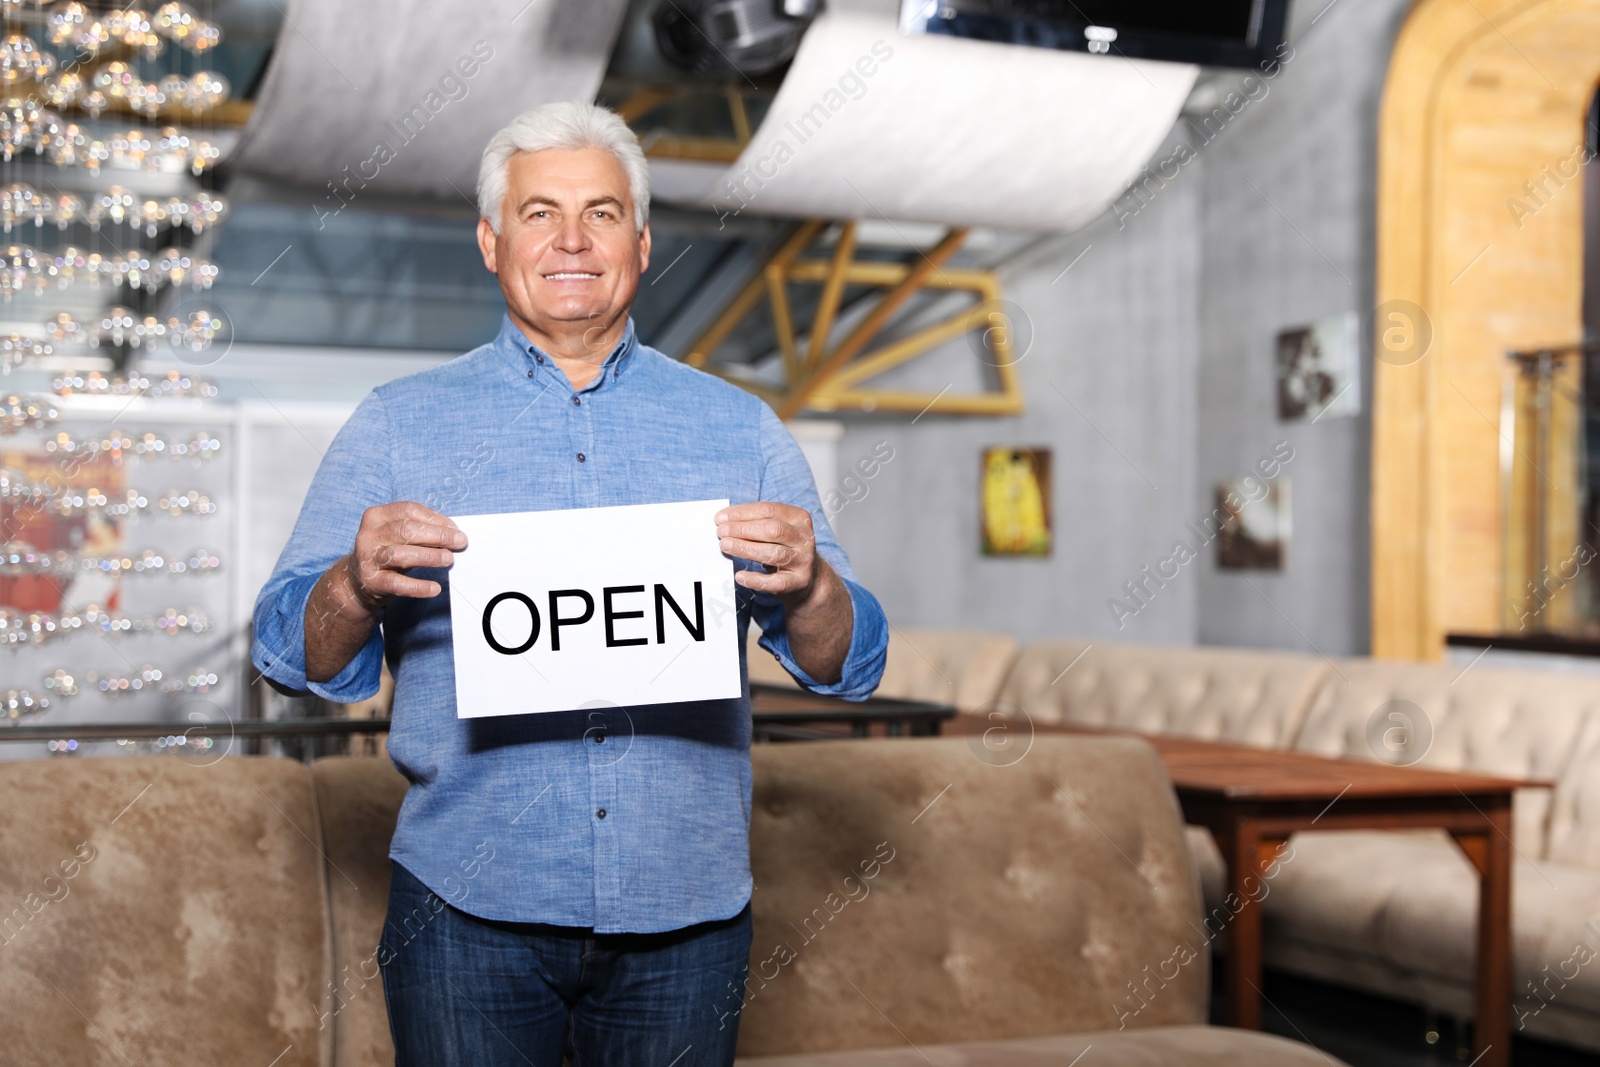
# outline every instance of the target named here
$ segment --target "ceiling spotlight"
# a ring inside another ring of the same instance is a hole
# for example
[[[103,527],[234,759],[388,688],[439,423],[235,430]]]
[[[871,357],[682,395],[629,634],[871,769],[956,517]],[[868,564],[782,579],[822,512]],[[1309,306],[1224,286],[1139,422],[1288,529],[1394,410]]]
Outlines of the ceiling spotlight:
[[[669,63],[692,73],[703,75],[757,75],[769,72],[789,61],[797,50],[801,36],[820,6],[819,0],[661,0],[651,16],[658,48]]]

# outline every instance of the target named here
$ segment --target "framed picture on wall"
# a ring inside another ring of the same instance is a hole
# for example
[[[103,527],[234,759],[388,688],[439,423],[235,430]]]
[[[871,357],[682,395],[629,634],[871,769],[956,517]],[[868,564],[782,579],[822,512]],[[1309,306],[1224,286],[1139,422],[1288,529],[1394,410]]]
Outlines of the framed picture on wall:
[[[1359,414],[1361,405],[1359,378],[1359,316],[1355,311],[1318,320],[1307,326],[1278,333],[1276,354],[1278,406],[1279,418],[1286,421],[1318,421],[1324,418],[1354,417]]]
[[[981,481],[981,534],[982,554],[989,556],[1023,556],[1046,557],[1051,554],[1053,535],[1051,507],[1051,450],[1047,448],[1008,446],[993,446],[985,449],[982,456]]]
[[[1219,569],[1284,570],[1290,533],[1290,481],[1285,477],[1269,480],[1247,475],[1217,485],[1218,510],[1226,514],[1217,538]]]

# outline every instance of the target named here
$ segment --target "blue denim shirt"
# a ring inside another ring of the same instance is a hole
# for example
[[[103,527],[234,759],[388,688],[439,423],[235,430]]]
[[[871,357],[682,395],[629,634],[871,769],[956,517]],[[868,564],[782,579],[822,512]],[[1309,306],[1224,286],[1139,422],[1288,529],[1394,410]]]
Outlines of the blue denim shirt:
[[[739,588],[739,633],[754,619],[763,632],[760,641],[806,689],[864,700],[879,682],[885,659],[888,624],[876,599],[858,583],[825,518],[810,470],[793,438],[765,401],[637,342],[633,321],[593,382],[581,390],[505,316],[496,340],[438,367],[385,384],[365,398],[332,443],[313,481],[294,530],[254,609],[253,662],[278,685],[348,703],[375,695],[385,656],[395,680],[389,755],[410,783],[389,853],[445,900],[484,918],[590,927],[599,932],[657,932],[738,914],[749,897],[750,719],[747,678],[739,699],[468,719],[456,717],[447,569],[417,569],[410,573],[440,581],[445,591],[431,600],[397,599],[384,608],[380,627],[347,667],[325,684],[306,679],[303,614],[311,588],[329,565],[351,550],[364,509],[391,501],[417,500],[449,516],[726,498],[735,503],[769,500],[806,507],[813,517],[818,552],[847,583],[855,622],[841,680],[825,686],[808,676],[792,656],[778,599]]]

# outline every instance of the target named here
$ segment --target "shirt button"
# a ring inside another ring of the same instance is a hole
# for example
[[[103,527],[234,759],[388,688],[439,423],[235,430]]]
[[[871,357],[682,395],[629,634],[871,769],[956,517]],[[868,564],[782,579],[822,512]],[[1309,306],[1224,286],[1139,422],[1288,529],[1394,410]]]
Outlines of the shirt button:
[[[572,398],[572,403],[576,406],[581,406],[581,400],[579,396],[575,395]]]
[[[534,376],[534,372],[531,369],[527,371],[527,377],[531,378]]]
[[[606,810],[602,808],[597,810],[597,817],[603,820],[606,816]]]
[[[536,353],[536,361],[540,364],[544,364],[544,359],[542,355]]]
[[[599,744],[604,743],[605,739],[605,733],[597,733],[595,736],[595,743]]]
[[[585,462],[586,458],[585,454],[580,452],[576,454],[577,461],[581,462]]]

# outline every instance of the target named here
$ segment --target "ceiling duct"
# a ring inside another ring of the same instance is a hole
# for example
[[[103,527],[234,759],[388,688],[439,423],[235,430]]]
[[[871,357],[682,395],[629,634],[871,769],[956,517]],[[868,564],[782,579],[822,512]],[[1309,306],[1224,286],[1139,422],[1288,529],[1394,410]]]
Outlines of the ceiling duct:
[[[1049,50],[936,35],[901,36],[895,3],[880,0],[836,0],[809,27],[766,116],[732,166],[652,158],[652,181],[656,196],[736,214],[840,218],[869,217],[1034,231],[1077,229],[1101,213],[1136,179],[1170,130],[1199,70],[1194,65]]]
[[[314,187],[319,216],[360,200],[369,185],[383,194],[472,200],[481,152],[491,135],[522,110],[552,101],[595,97],[627,7],[626,0],[398,0],[374,6],[369,0],[290,0],[280,40],[231,168],[268,180]]]

